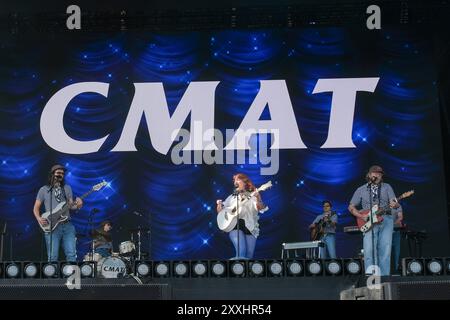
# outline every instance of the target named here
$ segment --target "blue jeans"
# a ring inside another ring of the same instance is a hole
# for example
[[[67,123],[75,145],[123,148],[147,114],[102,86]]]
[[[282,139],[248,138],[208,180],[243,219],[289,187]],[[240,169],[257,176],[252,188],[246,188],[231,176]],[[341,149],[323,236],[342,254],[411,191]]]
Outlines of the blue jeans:
[[[335,234],[331,233],[328,233],[323,236],[321,240],[325,243],[324,247],[319,248],[319,257],[322,259],[327,259],[329,258],[334,259],[336,258],[335,239]]]
[[[65,253],[66,261],[72,262],[76,262],[76,232],[74,227],[71,222],[67,222],[58,225],[53,232],[49,233],[45,233],[45,237],[47,249],[47,254],[49,261],[59,261],[59,253],[60,243],[62,239],[64,252]],[[52,241],[51,252],[50,254],[50,237]]]
[[[229,234],[230,239],[232,242],[235,249],[236,255],[235,259],[252,259],[253,257],[255,247],[256,243],[256,238],[252,235],[247,235],[241,230],[239,230],[239,253],[238,250],[238,230],[232,230]]]
[[[368,268],[372,265],[379,265],[381,276],[385,276],[390,275],[391,251],[392,244],[393,224],[392,216],[384,216],[383,222],[374,226],[373,228],[364,234],[363,244],[364,250],[364,260],[366,273],[370,273]],[[372,233],[373,235],[374,249],[372,246]],[[373,253],[376,261],[373,261]]]
[[[399,271],[400,269],[399,263],[400,259],[401,239],[401,232],[399,231],[394,231],[392,237],[392,251],[393,261],[394,271]]]

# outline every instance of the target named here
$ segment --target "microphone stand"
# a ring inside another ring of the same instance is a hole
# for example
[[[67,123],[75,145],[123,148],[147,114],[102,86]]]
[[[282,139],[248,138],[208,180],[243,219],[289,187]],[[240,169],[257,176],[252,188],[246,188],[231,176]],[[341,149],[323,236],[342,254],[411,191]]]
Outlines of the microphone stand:
[[[4,237],[6,233],[7,223],[6,221],[5,221],[0,234],[0,262],[4,261],[3,260],[4,250]]]
[[[151,237],[151,214],[149,211],[148,216],[148,232],[147,230],[149,246],[148,251],[148,255],[147,259],[150,260],[151,258],[151,244],[152,246]]]
[[[10,261],[13,261],[13,236],[14,236],[11,232],[10,235],[10,249],[9,247],[10,251]]]
[[[140,262],[141,258],[141,230],[138,230],[138,259]]]
[[[50,193],[50,202],[49,200],[50,206],[50,213],[49,217],[50,223],[50,242],[49,247],[48,262],[53,262],[51,261],[53,245],[52,241],[53,237],[53,233],[52,226],[53,228],[52,217],[52,213],[53,209],[52,206],[52,202],[54,183],[55,177],[53,173],[51,180],[51,183],[49,191]],[[44,236],[45,238],[45,233]]]
[[[372,213],[373,200],[372,202],[373,191],[372,190],[373,180],[370,180],[369,185],[368,183],[369,195],[369,204],[370,208],[369,210],[369,214],[371,225],[371,232],[372,252],[372,261],[373,265],[379,265],[375,263],[375,251],[374,232],[374,223]],[[373,269],[372,272],[373,275],[375,273],[375,269]]]
[[[148,255],[147,259],[151,259],[151,233],[150,229],[151,223],[151,214],[149,213],[142,213],[135,211],[134,210],[134,214],[142,218],[148,219],[148,229],[147,233],[148,237],[148,243],[149,247],[148,250]],[[137,242],[138,250],[137,255],[137,260],[142,260],[142,252],[141,248],[142,244],[142,231],[140,227],[137,230]],[[133,243],[133,232],[131,236]]]
[[[239,196],[240,192],[237,190],[235,190],[234,193],[235,196],[237,201],[236,202],[237,221],[237,248],[236,259],[238,260],[240,257],[240,232],[239,213]]]
[[[94,261],[95,248],[94,241],[95,237],[94,236],[93,217],[95,208],[91,210],[90,213],[88,221],[88,227],[90,230],[90,236],[92,237],[91,244],[91,258],[90,256],[91,261]]]

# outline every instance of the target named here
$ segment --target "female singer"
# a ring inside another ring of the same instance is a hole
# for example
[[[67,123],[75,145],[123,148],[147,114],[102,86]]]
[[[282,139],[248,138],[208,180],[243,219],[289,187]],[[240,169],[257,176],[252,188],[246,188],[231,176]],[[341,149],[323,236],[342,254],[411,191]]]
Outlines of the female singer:
[[[251,180],[245,174],[239,173],[233,176],[233,182],[236,189],[234,193],[227,197],[225,201],[217,200],[217,212],[220,212],[224,208],[235,208],[238,201],[239,213],[238,222],[233,230],[229,232],[229,237],[232,242],[236,252],[236,257],[233,259],[252,259],[253,256],[257,238],[259,234],[259,226],[258,222],[259,218],[258,213],[262,213],[269,209],[262,201],[261,197]]]

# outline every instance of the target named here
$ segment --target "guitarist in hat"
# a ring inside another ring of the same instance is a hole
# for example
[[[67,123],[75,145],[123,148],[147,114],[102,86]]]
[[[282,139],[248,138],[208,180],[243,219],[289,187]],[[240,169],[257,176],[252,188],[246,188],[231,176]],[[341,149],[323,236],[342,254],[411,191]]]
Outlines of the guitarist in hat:
[[[33,213],[39,224],[43,225],[47,225],[48,221],[41,217],[40,210],[43,202],[46,211],[54,210],[56,206],[63,201],[67,202],[70,210],[76,210],[82,208],[83,202],[79,197],[73,202],[73,196],[72,189],[69,185],[65,184],[64,176],[67,169],[60,165],[54,165],[49,172],[48,183],[39,189],[33,209]],[[66,256],[66,261],[76,262],[76,232],[74,227],[70,220],[70,214],[68,219],[59,223],[54,230],[45,234],[47,253],[49,261],[58,261],[60,242],[62,241],[63,248]]]
[[[328,200],[322,201],[323,207],[323,213],[317,216],[313,222],[309,227],[311,231],[315,230],[314,237],[313,241],[317,240],[321,240],[326,245],[322,248],[320,248],[320,258],[325,259],[329,258],[334,259],[336,258],[336,248],[335,241],[336,227],[338,219],[336,212],[332,211],[332,203]]]
[[[356,218],[363,218],[363,216],[356,207],[361,206],[363,210],[371,209],[371,206],[378,205],[379,208],[387,207],[393,209],[398,208],[399,204],[392,188],[388,183],[383,182],[384,171],[380,166],[375,165],[370,167],[366,177],[367,182],[356,190],[350,202],[348,209]],[[392,243],[393,225],[394,223],[392,215],[388,214],[383,216],[384,220],[380,223],[375,224],[371,229],[364,233],[363,241],[364,255],[364,260],[366,273],[370,273],[371,266],[377,266],[380,268],[381,276],[385,276],[390,275],[390,264]]]

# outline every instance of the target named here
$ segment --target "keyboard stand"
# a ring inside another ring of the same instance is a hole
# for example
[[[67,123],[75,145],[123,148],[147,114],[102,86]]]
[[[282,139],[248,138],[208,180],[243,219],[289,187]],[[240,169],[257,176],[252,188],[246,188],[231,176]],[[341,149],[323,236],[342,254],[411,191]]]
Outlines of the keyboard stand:
[[[288,259],[292,258],[291,256],[292,250],[294,254],[294,258],[299,258],[300,256],[297,250],[304,250],[306,259],[319,259],[319,248],[322,248],[326,245],[321,241],[311,241],[307,242],[284,243],[282,245],[281,259]]]

